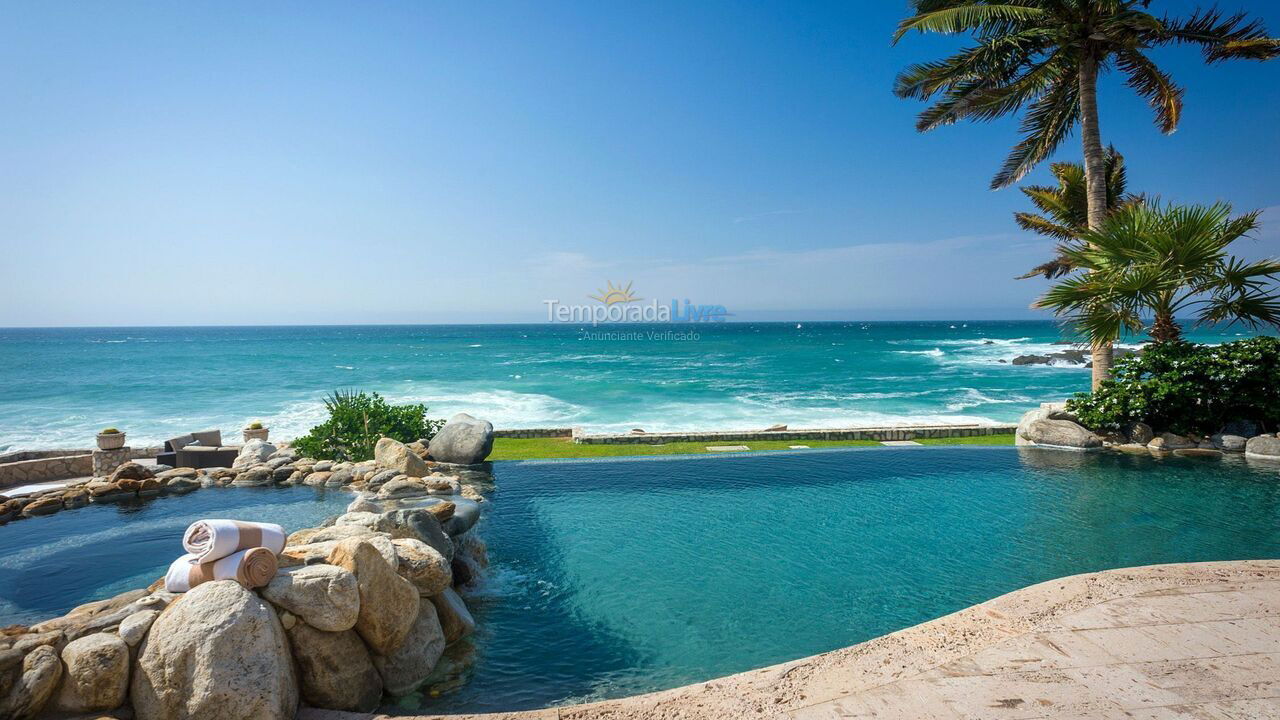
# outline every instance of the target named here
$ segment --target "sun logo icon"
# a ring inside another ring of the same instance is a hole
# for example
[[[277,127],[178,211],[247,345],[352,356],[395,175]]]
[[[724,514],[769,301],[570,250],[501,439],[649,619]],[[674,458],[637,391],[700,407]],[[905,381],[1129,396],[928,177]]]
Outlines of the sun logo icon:
[[[620,303],[627,303],[639,301],[641,299],[633,294],[632,289],[632,283],[628,283],[625,287],[620,286],[616,286],[611,282],[607,282],[607,288],[597,290],[601,295],[588,297],[599,301],[608,306]]]

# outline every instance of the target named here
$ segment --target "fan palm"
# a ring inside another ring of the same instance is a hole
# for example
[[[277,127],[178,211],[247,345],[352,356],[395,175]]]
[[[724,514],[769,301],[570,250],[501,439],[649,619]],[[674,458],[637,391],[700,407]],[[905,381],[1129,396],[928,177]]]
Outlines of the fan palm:
[[[1269,259],[1249,263],[1228,255],[1227,247],[1258,228],[1258,211],[1231,218],[1231,206],[1220,203],[1210,206],[1160,206],[1156,204],[1133,204],[1117,210],[1098,228],[1081,234],[1081,245],[1064,253],[1071,265],[1086,271],[1069,277],[1053,287],[1035,304],[1071,321],[1090,341],[1115,341],[1125,333],[1147,331],[1155,342],[1170,342],[1182,337],[1177,316],[1192,315],[1198,324],[1241,323],[1251,327],[1280,327],[1280,295],[1273,284],[1280,272],[1280,262]],[[1143,318],[1152,318],[1149,328]]]
[[[909,0],[915,14],[901,22],[893,39],[896,44],[907,32],[971,33],[977,43],[946,59],[912,65],[899,74],[894,90],[899,96],[935,102],[918,117],[917,129],[926,131],[964,119],[989,120],[1027,109],[1021,128],[1024,138],[1016,144],[992,182],[992,188],[1003,188],[1018,181],[1057,149],[1079,123],[1085,167],[1088,227],[1098,229],[1106,216],[1105,167],[1097,104],[1098,75],[1114,68],[1124,74],[1128,86],[1151,104],[1158,127],[1167,134],[1176,130],[1181,115],[1183,91],[1146,53],[1151,47],[1186,43],[1200,46],[1207,63],[1236,58],[1266,60],[1280,55],[1280,40],[1268,37],[1261,22],[1242,13],[1226,16],[1214,9],[1195,11],[1189,18],[1159,18],[1146,11],[1152,0]],[[1110,375],[1110,347],[1094,347],[1094,386]]]
[[[1058,162],[1051,165],[1051,171],[1057,181],[1057,186],[1030,186],[1019,188],[1042,213],[1014,212],[1015,221],[1025,230],[1057,239],[1059,243],[1057,257],[1034,268],[1018,279],[1040,276],[1051,280],[1067,274],[1074,268],[1065,252],[1078,246],[1078,237],[1088,229],[1085,173],[1082,164],[1069,162]],[[1127,181],[1124,158],[1110,146],[1104,157],[1108,214],[1131,203],[1143,202],[1142,196],[1127,194]]]

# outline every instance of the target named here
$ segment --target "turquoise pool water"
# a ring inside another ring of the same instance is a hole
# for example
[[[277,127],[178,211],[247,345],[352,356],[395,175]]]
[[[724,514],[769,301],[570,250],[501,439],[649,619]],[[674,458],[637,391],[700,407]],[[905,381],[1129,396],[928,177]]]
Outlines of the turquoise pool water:
[[[0,527],[0,625],[15,623],[29,624],[61,614],[80,604],[150,584],[163,574],[172,560],[182,554],[181,536],[188,524],[200,518],[227,517],[282,524],[288,531],[317,525],[328,516],[341,514],[352,497],[351,493],[326,491],[309,487],[271,487],[267,488],[210,488],[180,497],[165,497],[107,505],[92,505],[47,516],[13,522]]]
[[[468,664],[464,683],[439,697],[409,696],[387,706],[391,712],[451,712],[518,709],[619,696],[685,684],[834,649],[928,620],[1039,581],[1081,572],[1150,563],[1280,557],[1280,466],[1247,465],[1241,458],[1209,461],[998,448],[941,448],[811,451],[785,454],[575,462],[495,463],[496,486],[479,527],[492,563],[481,587],[466,596],[480,626],[470,645],[449,650]],[[279,522],[292,531],[343,511],[351,495],[293,487],[208,489],[183,497],[90,507],[0,526],[0,624],[40,621],[85,602],[151,583],[180,551],[179,534],[194,518],[220,516]]]
[[[497,464],[497,492],[481,527],[493,561],[487,590],[469,599],[480,625],[471,677],[458,691],[433,699],[410,698],[398,706],[400,712],[506,710],[617,696],[689,683],[838,648],[937,617],[1029,584],[1079,572],[1152,563],[1280,557],[1280,468],[1247,467],[1242,460],[1205,461],[994,448],[865,449],[766,456]]]

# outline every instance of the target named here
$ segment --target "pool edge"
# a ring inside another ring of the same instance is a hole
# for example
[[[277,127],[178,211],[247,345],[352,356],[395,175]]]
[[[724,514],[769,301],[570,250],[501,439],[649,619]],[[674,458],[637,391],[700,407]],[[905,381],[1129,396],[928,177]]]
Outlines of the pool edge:
[[[1124,568],[1067,576],[1032,585],[923,623],[837,650],[677,688],[618,699],[538,710],[487,714],[392,716],[303,709],[297,715],[303,720],[355,720],[411,717],[415,720],[586,720],[590,718],[764,718],[823,717],[822,706],[920,676],[948,663],[1033,632],[1063,630],[1055,623],[1066,615],[1121,599],[1175,593],[1184,588],[1199,588],[1201,592],[1214,592],[1243,583],[1276,583],[1274,603],[1280,608],[1280,559],[1165,564]]]

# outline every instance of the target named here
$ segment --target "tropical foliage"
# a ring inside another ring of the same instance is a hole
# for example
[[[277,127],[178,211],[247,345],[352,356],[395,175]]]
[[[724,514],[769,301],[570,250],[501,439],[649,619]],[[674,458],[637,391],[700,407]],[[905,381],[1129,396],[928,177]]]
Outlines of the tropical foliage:
[[[1015,145],[991,184],[994,189],[1012,185],[1052,154],[1079,124],[1085,168],[1088,227],[1097,229],[1106,217],[1107,205],[1103,145],[1098,121],[1097,84],[1099,75],[1113,69],[1123,74],[1130,89],[1149,102],[1161,132],[1172,133],[1181,119],[1183,91],[1146,53],[1153,47],[1185,43],[1199,46],[1208,64],[1234,58],[1265,60],[1280,55],[1280,40],[1268,37],[1262,23],[1243,14],[1224,15],[1215,9],[1195,11],[1189,18],[1158,17],[1146,11],[1152,0],[909,0],[914,14],[900,23],[894,43],[911,31],[972,35],[976,43],[947,58],[908,66],[897,78],[894,90],[899,96],[933,102],[918,118],[917,127],[922,132],[963,120],[991,120],[1026,110],[1021,124],[1022,140]],[[1111,345],[1092,344],[1094,388],[1111,374]]]
[[[1079,122],[1086,124],[1084,142],[1098,141],[1097,156],[1101,160],[1101,140],[1088,137],[1096,131],[1096,77],[1112,68],[1122,73],[1128,86],[1150,104],[1161,132],[1174,132],[1181,116],[1184,90],[1146,54],[1153,47],[1185,43],[1200,46],[1207,63],[1236,58],[1262,60],[1280,56],[1280,40],[1268,37],[1262,23],[1243,14],[1224,15],[1215,9],[1197,11],[1187,18],[1158,17],[1148,12],[1149,0],[910,0],[915,14],[899,23],[894,42],[912,31],[952,34],[971,33],[977,43],[944,60],[914,64],[898,75],[895,90],[898,96],[935,102],[918,117],[917,129],[926,131],[962,120],[991,120],[1028,108],[1022,126],[1023,136],[991,183],[993,188],[1010,186],[1056,150]]]
[[[1079,393],[1068,402],[1068,409],[1076,413],[1083,425],[1094,429],[1117,429],[1130,422],[1142,421],[1158,429],[1181,433],[1212,434],[1231,421],[1251,421],[1266,430],[1274,431],[1276,419],[1280,417],[1280,339],[1273,337],[1257,337],[1214,346],[1177,341],[1150,346],[1143,354],[1117,360],[1115,377],[1090,394]]]
[[[377,393],[354,392],[339,390],[324,400],[329,416],[325,422],[312,428],[306,435],[296,440],[293,445],[306,457],[344,461],[359,461],[372,459],[375,445],[381,437],[389,437],[406,443],[433,436],[443,424],[444,420],[430,420],[426,418],[427,407],[421,404],[393,406]]]
[[[1259,227],[1257,211],[1231,218],[1231,206],[1221,203],[1210,206],[1162,206],[1157,203],[1132,204],[1111,214],[1098,229],[1083,232],[1078,247],[1063,252],[1071,266],[1086,270],[1057,283],[1035,304],[1065,318],[1094,343],[1114,341],[1127,332],[1149,332],[1156,343],[1178,340],[1182,330],[1175,317],[1192,315],[1198,324],[1241,323],[1250,327],[1280,327],[1280,298],[1274,286],[1280,263],[1273,260],[1246,262],[1227,254],[1228,245]],[[1149,328],[1143,320],[1153,318]]]
[[[1059,240],[1057,257],[1034,268],[1018,279],[1040,276],[1050,280],[1068,274],[1074,267],[1066,254],[1067,250],[1079,249],[1079,238],[1088,228],[1088,208],[1084,167],[1080,163],[1056,162],[1049,167],[1057,182],[1056,186],[1035,185],[1018,188],[1042,214],[1027,212],[1014,212],[1015,221],[1023,229]],[[1124,159],[1113,147],[1109,147],[1104,156],[1108,214],[1122,207],[1143,201],[1142,196],[1127,194],[1127,176]]]

